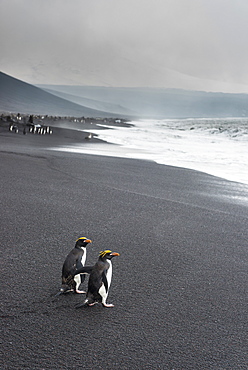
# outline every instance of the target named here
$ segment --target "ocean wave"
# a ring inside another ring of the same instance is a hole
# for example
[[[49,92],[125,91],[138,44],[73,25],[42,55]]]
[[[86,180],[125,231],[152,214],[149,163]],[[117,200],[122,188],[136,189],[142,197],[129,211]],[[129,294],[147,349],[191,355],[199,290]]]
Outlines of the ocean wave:
[[[122,127],[104,126],[101,130],[89,131],[97,135],[101,139],[110,143],[117,144],[111,151],[111,155],[121,156],[125,157],[140,158],[154,161],[161,164],[188,168],[204,172],[233,181],[248,184],[248,152],[247,148],[248,134],[248,118],[223,118],[221,119],[205,119],[155,120],[133,121],[131,127]],[[87,153],[88,147],[87,150],[82,146],[81,152]],[[104,150],[102,147],[100,154],[102,155]],[[93,154],[97,154],[96,147]]]

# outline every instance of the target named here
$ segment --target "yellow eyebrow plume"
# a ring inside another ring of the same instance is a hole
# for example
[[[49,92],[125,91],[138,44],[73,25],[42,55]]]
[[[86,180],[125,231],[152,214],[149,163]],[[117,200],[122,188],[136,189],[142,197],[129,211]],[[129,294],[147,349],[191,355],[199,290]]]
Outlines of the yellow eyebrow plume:
[[[76,241],[76,242],[80,240],[84,240],[88,238],[85,237],[79,237]]]
[[[104,257],[106,254],[111,253],[113,252],[109,250],[104,250],[106,251],[101,251],[99,254],[99,256]]]

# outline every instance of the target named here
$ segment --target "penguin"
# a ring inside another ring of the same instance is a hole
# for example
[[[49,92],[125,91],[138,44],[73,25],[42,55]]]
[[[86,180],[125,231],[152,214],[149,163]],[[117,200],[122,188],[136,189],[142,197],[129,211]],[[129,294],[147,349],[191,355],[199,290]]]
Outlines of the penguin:
[[[79,237],[76,241],[75,247],[70,252],[66,258],[62,268],[62,285],[60,291],[57,295],[65,293],[70,291],[74,291],[74,293],[87,293],[84,291],[80,291],[79,288],[80,284],[84,282],[85,278],[85,275],[78,275],[80,274],[75,275],[73,279],[68,283],[68,276],[73,272],[81,268],[85,265],[86,257],[86,248],[87,244],[92,243],[92,241],[85,237]]]
[[[92,132],[91,134],[90,132],[89,135],[85,137],[86,140],[90,140],[93,136]]]
[[[98,260],[94,266],[86,266],[79,269],[71,276],[76,275],[82,273],[86,274],[90,274],[88,284],[88,288],[86,296],[86,299],[84,303],[76,306],[78,308],[85,305],[92,306],[100,302],[104,307],[114,307],[114,304],[107,304],[106,302],[110,287],[111,283],[112,275],[112,264],[111,259],[116,256],[119,256],[119,253],[110,251],[111,250],[100,251]]]

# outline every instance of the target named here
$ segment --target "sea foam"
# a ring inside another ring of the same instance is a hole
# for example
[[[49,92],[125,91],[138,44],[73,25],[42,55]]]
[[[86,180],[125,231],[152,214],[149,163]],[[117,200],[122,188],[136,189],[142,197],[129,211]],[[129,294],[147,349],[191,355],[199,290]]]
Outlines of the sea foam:
[[[229,180],[248,184],[248,118],[225,118],[223,119],[194,119],[152,120],[134,121],[130,127],[120,127],[103,125],[99,124],[102,130],[90,130],[90,132],[109,143],[118,145],[101,145],[94,143],[86,146],[82,145],[75,147],[59,148],[62,150],[93,154],[152,160],[160,164],[187,168],[197,170]]]

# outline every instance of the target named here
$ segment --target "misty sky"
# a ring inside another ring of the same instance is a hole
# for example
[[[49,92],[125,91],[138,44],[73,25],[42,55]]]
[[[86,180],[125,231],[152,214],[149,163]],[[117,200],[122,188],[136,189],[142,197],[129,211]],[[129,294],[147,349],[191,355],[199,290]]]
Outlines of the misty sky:
[[[198,90],[248,93],[248,0],[0,0],[0,59],[1,71],[30,83],[90,85],[105,86],[138,87],[142,86],[151,87],[180,88]]]

